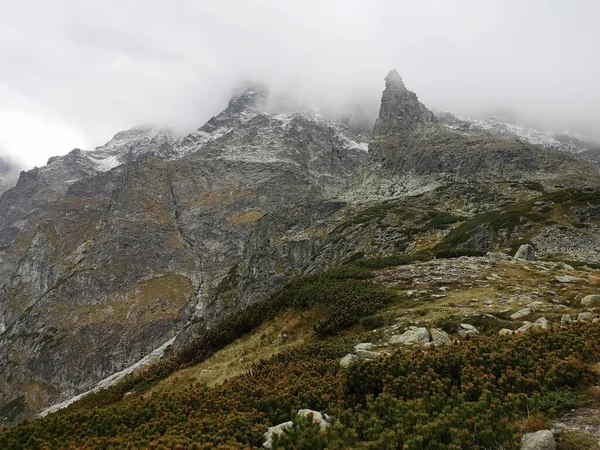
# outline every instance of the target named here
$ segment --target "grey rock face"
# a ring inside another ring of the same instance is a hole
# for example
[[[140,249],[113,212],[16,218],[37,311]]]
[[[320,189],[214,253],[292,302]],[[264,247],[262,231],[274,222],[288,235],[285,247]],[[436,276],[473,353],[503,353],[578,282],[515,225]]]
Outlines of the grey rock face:
[[[515,259],[519,259],[524,260],[533,261],[536,259],[535,255],[535,251],[533,247],[529,244],[523,244],[525,245],[521,245],[514,256]]]
[[[524,435],[521,442],[521,450],[556,450],[556,443],[553,435],[550,430],[542,430],[534,433],[529,433]]]
[[[413,130],[419,126],[425,126],[437,122],[435,115],[419,102],[417,96],[414,92],[407,90],[401,77],[396,70],[391,70],[385,79],[386,86],[382,96],[380,112],[374,128],[373,134],[375,137],[397,132],[404,132]]]

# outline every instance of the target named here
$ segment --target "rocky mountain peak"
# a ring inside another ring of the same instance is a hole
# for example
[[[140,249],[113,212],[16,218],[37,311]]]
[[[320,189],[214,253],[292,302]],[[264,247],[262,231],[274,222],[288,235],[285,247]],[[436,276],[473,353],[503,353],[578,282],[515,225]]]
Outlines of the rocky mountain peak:
[[[405,132],[413,130],[416,128],[438,123],[435,115],[419,102],[417,95],[406,88],[400,74],[395,70],[391,70],[385,78],[386,86],[383,92],[379,116],[375,124],[373,136],[375,137],[391,133]]]
[[[399,89],[406,90],[406,88],[402,79],[402,78],[396,69],[392,69],[385,78],[386,84],[386,88],[393,89]]]

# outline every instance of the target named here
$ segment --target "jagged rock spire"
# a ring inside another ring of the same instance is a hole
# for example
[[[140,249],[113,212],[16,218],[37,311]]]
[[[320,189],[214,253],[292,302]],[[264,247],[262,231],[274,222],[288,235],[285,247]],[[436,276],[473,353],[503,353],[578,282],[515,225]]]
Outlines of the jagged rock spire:
[[[386,86],[383,92],[379,116],[376,122],[373,133],[374,137],[380,136],[386,134],[410,131],[418,127],[437,123],[437,120],[432,112],[427,109],[423,104],[419,102],[417,96],[414,92],[407,90],[400,75],[396,70],[391,70],[385,78]]]

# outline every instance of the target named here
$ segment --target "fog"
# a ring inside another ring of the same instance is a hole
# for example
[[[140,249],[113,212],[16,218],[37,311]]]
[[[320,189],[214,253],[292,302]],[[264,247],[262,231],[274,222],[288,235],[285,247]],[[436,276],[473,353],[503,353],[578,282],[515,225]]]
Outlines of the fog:
[[[142,123],[169,125],[181,133],[197,128],[225,106],[230,95],[245,80],[259,80],[275,91],[291,93],[314,107],[337,111],[352,110],[375,116],[387,72],[396,67],[408,87],[430,108],[449,110],[468,117],[503,111],[548,127],[573,130],[600,138],[600,61],[597,47],[600,42],[600,2],[593,0],[496,0],[409,1],[389,0],[286,1],[106,0],[95,2],[76,0],[0,1],[0,146],[27,167],[44,164],[48,157],[78,147],[90,149],[105,142],[118,131]]]

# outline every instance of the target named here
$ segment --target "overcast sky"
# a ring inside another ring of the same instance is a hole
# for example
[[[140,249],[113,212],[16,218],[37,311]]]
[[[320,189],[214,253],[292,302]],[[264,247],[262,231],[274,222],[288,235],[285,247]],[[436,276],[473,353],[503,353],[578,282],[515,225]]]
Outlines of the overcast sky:
[[[396,67],[409,89],[415,91],[427,106],[469,116],[497,111],[514,111],[524,118],[555,127],[573,129],[600,136],[600,0],[455,0],[439,1],[363,0],[267,0],[94,0],[0,0],[0,147],[29,166],[44,164],[49,156],[65,153],[76,147],[91,149],[107,141],[118,131],[140,123],[167,124],[182,132],[197,128],[223,108],[239,80],[256,79],[280,89],[339,108],[358,101],[376,112],[386,72]]]

